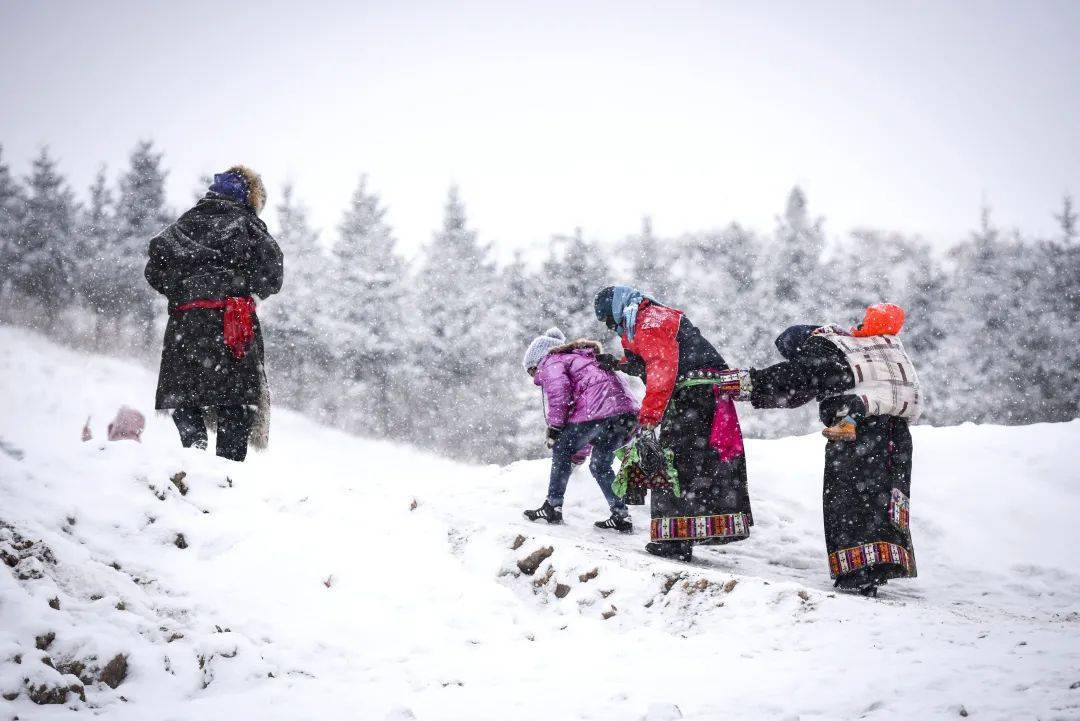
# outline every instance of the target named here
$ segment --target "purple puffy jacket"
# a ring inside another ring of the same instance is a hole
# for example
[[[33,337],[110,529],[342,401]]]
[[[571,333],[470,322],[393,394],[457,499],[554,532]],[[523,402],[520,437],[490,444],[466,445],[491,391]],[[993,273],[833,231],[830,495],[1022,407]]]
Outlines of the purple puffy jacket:
[[[561,427],[569,423],[580,423],[639,411],[638,405],[615,372],[603,370],[595,358],[603,349],[596,341],[578,340],[551,350],[538,364],[533,383],[542,388],[545,397],[547,424],[553,427]]]

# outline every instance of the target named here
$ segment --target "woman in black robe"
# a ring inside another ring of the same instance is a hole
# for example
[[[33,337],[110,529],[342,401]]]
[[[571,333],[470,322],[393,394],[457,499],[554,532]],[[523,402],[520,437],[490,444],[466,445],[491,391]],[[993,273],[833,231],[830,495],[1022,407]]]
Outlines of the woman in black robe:
[[[917,576],[909,525],[909,505],[912,463],[912,442],[907,418],[871,411],[881,410],[871,396],[861,395],[862,365],[856,374],[844,351],[818,326],[805,325],[788,328],[775,342],[785,361],[768,367],[748,370],[749,399],[755,408],[792,408],[818,399],[820,420],[827,426],[823,492],[823,513],[830,572],[837,588],[875,596],[877,587],[891,579]],[[894,339],[887,341],[892,351],[899,342]]]
[[[283,280],[282,253],[258,214],[265,202],[265,191],[258,175],[240,165],[217,175],[206,196],[150,242],[145,276],[150,285],[168,299],[169,316],[164,338],[156,400],[157,409],[170,409],[184,447],[207,447],[207,421],[217,421],[217,455],[237,461],[245,460],[249,437],[257,448],[265,444],[269,407],[264,368],[263,333],[254,312],[256,296],[264,298],[279,291]]]

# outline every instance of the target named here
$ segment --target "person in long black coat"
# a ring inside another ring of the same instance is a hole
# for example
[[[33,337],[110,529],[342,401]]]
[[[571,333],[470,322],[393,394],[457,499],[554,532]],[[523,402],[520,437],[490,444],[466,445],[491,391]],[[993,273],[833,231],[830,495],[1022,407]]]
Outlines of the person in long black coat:
[[[902,325],[902,311],[894,306],[875,306],[868,310],[868,318],[877,307],[899,311],[899,321],[867,336],[903,361],[913,386],[904,390],[899,382],[888,381],[899,393],[899,407],[885,408],[890,398],[879,401],[874,387],[868,384],[873,346],[863,342],[863,349],[851,355],[856,358],[854,371],[850,358],[830,337],[850,340],[850,335],[843,332],[838,336],[814,325],[792,326],[778,337],[775,344],[786,361],[747,372],[750,401],[755,408],[792,408],[818,399],[820,420],[827,426],[823,492],[823,514],[830,573],[838,588],[875,596],[877,587],[893,578],[908,578],[917,576],[909,524],[909,508],[913,449],[908,418],[895,413],[918,417],[902,404],[905,397],[918,402],[917,378],[896,335]],[[847,425],[847,435],[833,431]]]
[[[266,444],[269,406],[264,365],[263,339],[252,296],[264,298],[280,291],[283,279],[283,258],[279,247],[258,215],[265,203],[265,189],[259,176],[239,165],[217,175],[206,196],[150,242],[145,276],[150,285],[168,299],[169,317],[165,332],[156,401],[157,409],[171,409],[183,446],[207,447],[207,422],[217,421],[217,455],[237,461],[245,459],[249,438],[257,448]]]

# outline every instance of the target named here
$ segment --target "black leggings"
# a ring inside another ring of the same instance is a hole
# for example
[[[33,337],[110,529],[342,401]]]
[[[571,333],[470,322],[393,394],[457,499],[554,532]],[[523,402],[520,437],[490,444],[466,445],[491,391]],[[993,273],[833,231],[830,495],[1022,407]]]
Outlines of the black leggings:
[[[249,405],[226,405],[213,408],[217,421],[217,455],[235,461],[242,461],[246,458],[248,438],[254,418],[254,412]],[[184,447],[193,447],[206,448],[208,443],[205,410],[198,407],[175,408],[172,415]]]

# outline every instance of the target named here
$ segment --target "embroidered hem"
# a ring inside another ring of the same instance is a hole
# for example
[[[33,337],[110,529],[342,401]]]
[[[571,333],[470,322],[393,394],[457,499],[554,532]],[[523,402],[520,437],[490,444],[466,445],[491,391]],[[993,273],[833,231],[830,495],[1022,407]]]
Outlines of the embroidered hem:
[[[908,498],[903,492],[898,489],[892,489],[891,497],[888,508],[888,515],[893,526],[902,531],[907,532],[909,528],[910,518],[910,503]]]
[[[704,516],[676,517],[666,517],[651,519],[651,541],[679,540],[703,540],[711,538],[748,538],[750,524],[746,513],[739,513]]]
[[[883,564],[892,564],[900,566],[904,570],[907,577],[914,577],[916,573],[915,561],[912,553],[906,548],[897,544],[878,541],[846,549],[829,554],[829,562],[831,577],[835,579],[841,575],[867,567]]]

